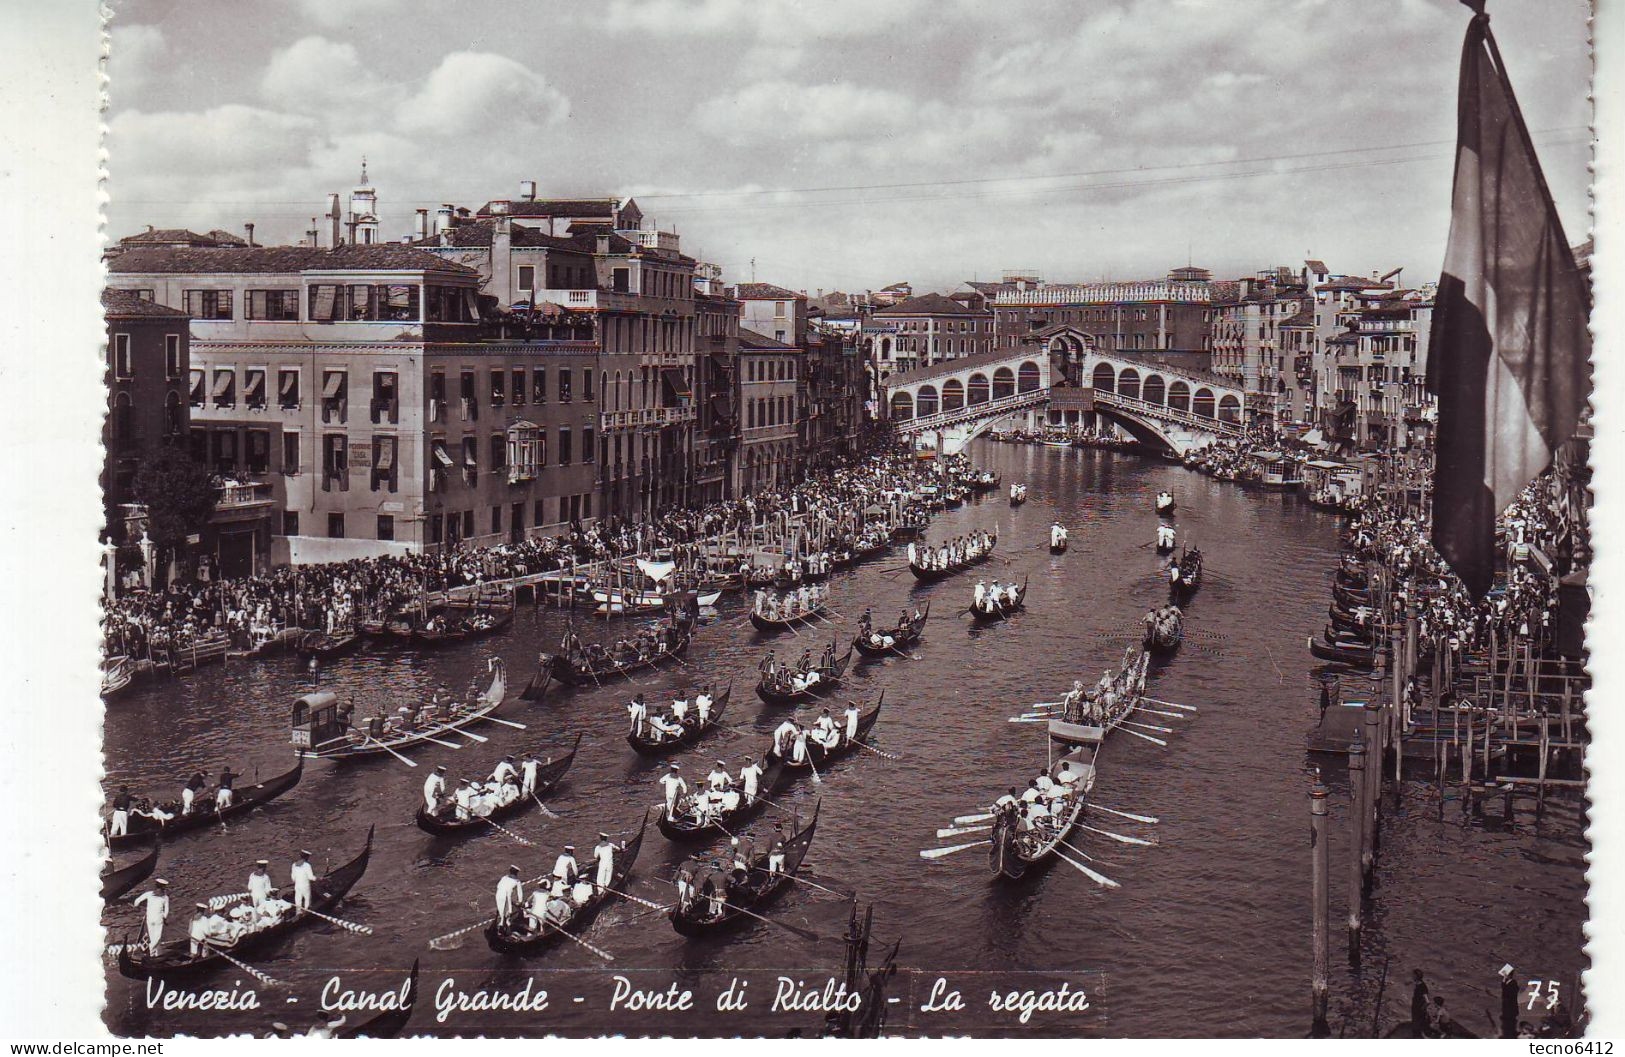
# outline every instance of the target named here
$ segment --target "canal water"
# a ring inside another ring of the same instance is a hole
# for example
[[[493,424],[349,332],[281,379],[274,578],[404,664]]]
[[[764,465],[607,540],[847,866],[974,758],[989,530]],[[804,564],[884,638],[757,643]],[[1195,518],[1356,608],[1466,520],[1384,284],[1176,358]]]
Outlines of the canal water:
[[[807,817],[821,803],[809,878],[854,890],[875,909],[872,957],[901,937],[889,1031],[920,1034],[1155,1036],[1301,1036],[1309,1029],[1310,915],[1308,793],[1315,764],[1303,748],[1317,708],[1305,638],[1323,626],[1340,524],[1296,498],[1212,480],[1176,465],[1127,455],[975,442],[973,462],[1030,485],[1030,502],[1013,510],[1000,492],[937,517],[927,538],[997,528],[1001,558],[976,574],[1031,583],[1025,611],[1004,624],[972,629],[963,613],[975,576],[916,586],[897,550],[831,582],[835,626],[766,638],[753,631],[736,596],[698,632],[688,665],[599,689],[552,691],[541,704],[517,699],[540,651],[554,648],[567,624],[563,611],[525,607],[505,634],[431,654],[374,647],[332,663],[320,679],[363,713],[483,679],[491,656],[507,662],[512,698],[501,714],[529,728],[476,727],[489,743],[417,751],[418,770],[386,758],[348,766],[311,762],[299,787],[225,830],[184,836],[164,849],[159,872],[174,884],[172,933],[182,933],[197,898],[239,890],[254,858],[269,857],[281,879],[296,848],[310,848],[320,871],[351,857],[376,825],[372,863],[341,912],[375,934],[312,926],[251,962],[283,985],[270,989],[229,968],[189,986],[257,988],[259,1010],[162,1012],[109,964],[106,1021],[119,1034],[219,1034],[314,1022],[323,985],[336,973],[346,988],[390,989],[420,957],[425,991],[410,1030],[446,1034],[781,1034],[817,1031],[820,1015],[767,1012],[779,974],[816,988],[841,968],[848,901],[802,886],[769,913],[825,938],[817,943],[757,921],[721,939],[685,940],[659,915],[623,902],[606,911],[586,937],[614,962],[568,942],[528,962],[494,955],[477,930],[439,951],[428,941],[489,914],[495,883],[511,862],[540,875],[566,841],[585,859],[601,829],[624,835],[659,798],[656,766],[625,745],[625,700],[637,688],[658,702],[672,689],[733,679],[732,733],[720,732],[679,758],[689,779],[763,749],[783,711],[762,706],[751,691],[760,656],[848,641],[865,606],[884,624],[906,604],[931,600],[931,617],[914,657],[853,665],[848,688],[858,698],[886,697],[874,738],[897,762],[864,752],[786,790],[780,802]],[[1332,1030],[1358,1036],[1407,1018],[1411,970],[1420,967],[1469,1031],[1488,1032],[1500,965],[1571,988],[1583,967],[1584,825],[1572,809],[1508,830],[1463,822],[1454,802],[1441,819],[1431,788],[1417,781],[1385,816],[1373,912],[1356,969],[1346,960],[1347,778],[1336,762],[1324,768],[1332,794]],[[1164,719],[1166,747],[1116,733],[1102,752],[1095,802],[1162,821],[1095,825],[1156,842],[1147,848],[1084,832],[1073,842],[1120,888],[1106,889],[1062,862],[1016,887],[989,883],[984,847],[925,862],[919,850],[977,839],[934,834],[1044,766],[1044,728],[1006,719],[1117,663],[1145,611],[1167,597],[1153,541],[1153,497],[1164,488],[1176,495],[1179,538],[1205,551],[1204,583],[1187,609],[1187,643],[1150,675],[1151,695],[1199,707],[1189,721]],[[222,665],[142,688],[111,706],[106,719],[106,784],[173,796],[194,767],[215,775],[223,762],[262,778],[287,769],[290,702],[312,684],[291,656]],[[509,751],[563,746],[584,733],[576,765],[550,802],[557,821],[533,811],[508,825],[536,848],[494,833],[461,842],[432,838],[411,823],[422,780],[434,763],[474,776]],[[513,991],[529,977],[551,993],[545,1013],[433,1016],[436,989]],[[1057,988],[1088,991],[1088,1010],[1020,1017],[987,1009],[991,990]],[[694,988],[697,1010],[674,1014],[607,1012],[615,973],[647,989]],[[685,854],[650,826],[631,892],[664,902],[671,869]],[[747,1011],[716,1013],[711,999],[736,973],[750,981]],[[964,1012],[922,1012],[937,976],[964,996]],[[105,912],[110,941],[139,925],[137,911],[116,905]],[[1052,519],[1070,528],[1072,548],[1060,557],[1046,549]],[[612,636],[628,623],[577,620],[582,637]]]

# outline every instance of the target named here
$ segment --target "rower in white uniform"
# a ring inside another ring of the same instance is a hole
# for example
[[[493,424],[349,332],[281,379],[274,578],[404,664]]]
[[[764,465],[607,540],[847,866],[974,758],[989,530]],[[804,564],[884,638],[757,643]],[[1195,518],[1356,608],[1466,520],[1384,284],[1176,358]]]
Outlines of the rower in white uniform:
[[[511,777],[517,777],[517,769],[513,755],[508,755],[498,763],[490,777],[490,781],[499,787]]]
[[[771,877],[784,872],[785,864],[785,852],[783,840],[775,841],[767,859],[767,872]]]
[[[599,832],[599,841],[593,852],[596,868],[594,883],[599,890],[605,889],[613,878],[614,866],[614,857],[617,847],[607,833]]]
[[[112,810],[107,832],[109,837],[127,836],[131,799],[128,786],[120,786],[120,793],[113,799]]]
[[[754,801],[757,795],[760,779],[763,773],[762,766],[754,762],[751,757],[746,757],[740,772],[740,780],[744,795],[749,801]]]
[[[528,754],[520,767],[521,777],[521,795],[526,796],[535,796],[539,778],[539,770],[541,763],[532,754]]]
[[[556,860],[551,876],[564,883],[567,887],[573,885],[578,877],[579,869],[574,854],[574,845],[566,844]]]
[[[247,887],[252,907],[258,908],[267,900],[273,888],[273,884],[268,872],[269,860],[259,859],[256,863],[248,878]]]
[[[443,764],[436,767],[425,780],[423,787],[423,794],[426,813],[433,815],[437,810],[440,798],[445,795],[446,785],[446,768]]]
[[[669,764],[668,773],[659,780],[665,791],[667,819],[675,819],[675,806],[687,790],[686,783],[679,773],[680,767],[675,761]]]
[[[138,896],[132,903],[136,906],[145,905],[145,919],[148,951],[157,951],[170,910],[170,901],[168,893],[169,881],[159,878],[154,881],[154,887]]]
[[[680,725],[685,722],[689,711],[689,704],[686,698],[680,698],[675,699],[672,705],[672,715]]]
[[[313,866],[310,862],[310,851],[301,849],[291,868],[291,877],[294,888],[294,906],[297,911],[310,910],[313,884],[316,876]]]
[[[714,702],[708,685],[695,696],[695,708],[698,719],[702,725],[709,721],[711,709]]]
[[[850,701],[844,713],[844,728],[847,741],[852,742],[857,739],[860,714],[859,705],[854,701]]]
[[[793,720],[786,718],[775,730],[773,735],[775,751],[781,758],[786,758],[799,729]]]
[[[707,776],[707,784],[709,789],[720,793],[729,787],[732,780],[726,769],[725,761],[717,760],[713,769]]]
[[[516,865],[511,865],[505,876],[500,879],[497,886],[495,896],[497,911],[497,922],[499,926],[508,925],[516,912],[520,910],[523,904],[523,888],[520,876],[520,868]]]
[[[648,712],[642,693],[638,693],[628,705],[632,734],[641,736]]]

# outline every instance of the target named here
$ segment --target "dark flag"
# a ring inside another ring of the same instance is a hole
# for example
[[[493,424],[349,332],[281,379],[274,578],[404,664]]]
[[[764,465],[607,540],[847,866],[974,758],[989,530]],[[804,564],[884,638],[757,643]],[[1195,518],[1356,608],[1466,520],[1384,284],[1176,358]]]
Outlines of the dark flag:
[[[1572,256],[1486,17],[1480,12],[1469,25],[1463,50],[1458,105],[1458,141],[1449,242],[1433,320],[1427,384],[1439,404],[1432,541],[1476,598],[1487,592],[1494,574],[1494,519],[1551,461],[1555,451],[1574,434],[1588,396],[1590,341],[1587,326],[1590,294]]]

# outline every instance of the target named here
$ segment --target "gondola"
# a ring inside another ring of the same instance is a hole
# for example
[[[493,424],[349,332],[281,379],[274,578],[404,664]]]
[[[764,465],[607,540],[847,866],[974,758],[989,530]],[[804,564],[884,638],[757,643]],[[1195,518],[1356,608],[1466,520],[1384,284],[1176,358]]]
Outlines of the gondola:
[[[674,657],[680,656],[689,646],[693,633],[693,609],[685,609],[676,624],[677,632],[676,639],[648,655],[619,661],[607,656],[596,660],[583,656],[581,662],[573,663],[563,654],[545,655],[543,665],[550,670],[553,678],[568,686],[599,686],[605,681],[626,676],[634,672],[657,667]]]
[[[789,878],[797,873],[812,841],[818,820],[821,804],[815,806],[814,815],[805,828],[784,840],[783,874],[769,874],[765,868],[770,850],[763,850],[752,857],[752,867],[743,886],[727,885],[719,912],[714,917],[709,913],[710,901],[701,896],[694,897],[686,907],[675,905],[668,915],[676,933],[689,937],[701,937],[717,933],[729,927],[753,920],[750,914],[758,914],[795,885]]]
[[[1374,625],[1368,620],[1363,622],[1351,612],[1339,608],[1334,605],[1328,607],[1328,617],[1333,627],[1341,631],[1364,634],[1369,633]]]
[[[767,685],[765,675],[757,684],[756,693],[763,702],[772,705],[789,705],[818,698],[839,686],[852,659],[853,649],[850,645],[845,654],[826,667],[814,667],[821,677],[816,682],[802,689],[781,689]]]
[[[1072,776],[1067,784],[1075,791],[1063,804],[1052,831],[1046,835],[1033,830],[1021,831],[1012,815],[1004,811],[996,813],[992,829],[989,864],[994,880],[1020,880],[1035,866],[1051,857],[1066,840],[1082,817],[1096,777],[1095,761],[1106,731],[1099,727],[1090,727],[1079,745],[1052,763],[1049,769],[1050,779],[1060,785],[1063,774]]]
[[[101,688],[101,696],[104,701],[110,700],[128,690],[134,683],[138,670],[137,663],[133,658],[123,655],[108,658],[103,662]]]
[[[1332,589],[1334,601],[1343,606],[1350,609],[1363,606],[1371,607],[1373,603],[1369,591],[1363,590],[1353,590],[1334,583]]]
[[[1027,491],[1025,487],[1020,485],[1013,485],[1009,495],[1009,504],[1012,508],[1018,507],[1027,501]]]
[[[466,622],[460,619],[443,617],[438,618],[438,623],[421,625],[412,630],[409,637],[412,644],[420,648],[435,648],[462,642],[469,637],[470,629]]]
[[[1157,513],[1165,515],[1170,515],[1176,509],[1176,501],[1171,493],[1165,491],[1158,494],[1155,501],[1155,505]]]
[[[626,741],[636,752],[646,755],[664,755],[696,744],[721,724],[722,717],[731,697],[732,679],[727,686],[713,701],[706,721],[692,723],[684,723],[682,732],[674,737],[655,740],[647,733],[641,734],[629,729]],[[652,732],[653,728],[649,726],[647,731]]]
[[[1334,583],[1349,591],[1369,593],[1369,584],[1366,575],[1351,575],[1340,567],[1334,575]]]
[[[1203,562],[1202,552],[1194,547],[1183,551],[1175,566],[1178,576],[1170,576],[1170,596],[1175,603],[1187,600],[1200,587]]]
[[[101,875],[101,896],[104,901],[112,901],[124,895],[154,872],[158,858],[161,841],[155,837],[152,841],[150,850],[139,858],[124,866],[115,868],[110,858]]]
[[[759,814],[768,804],[768,800],[785,777],[785,767],[783,762],[770,754],[763,757],[763,771],[758,780],[758,797],[747,801],[742,795],[739,807],[730,812],[719,812],[702,824],[686,811],[670,819],[663,810],[657,818],[657,827],[668,840],[681,843],[690,843],[730,836],[738,832],[741,826]]]
[[[541,798],[554,789],[572,765],[583,735],[578,733],[570,751],[562,757],[542,764],[538,769],[536,788],[532,797],[522,795],[511,803],[494,808],[488,815],[459,819],[450,794],[444,798],[439,810],[431,815],[420,801],[415,816],[416,825],[421,829],[437,836],[464,836],[494,831],[492,824],[520,814],[539,803]]]
[[[1343,646],[1335,646],[1311,637],[1307,642],[1312,655],[1319,659],[1368,669],[1374,665],[1375,649]]]
[[[808,737],[806,744],[810,761],[804,760],[784,759],[785,782],[816,767],[820,772],[832,762],[854,752],[855,746],[843,736],[842,741],[832,749],[827,749]],[[863,741],[877,720],[884,703],[884,690],[873,708],[859,715],[856,730],[855,741]],[[769,760],[780,760],[775,750],[769,749]]]
[[[989,609],[979,608],[974,602],[968,610],[975,624],[989,624],[1003,621],[1024,608],[1028,581],[1025,577],[1014,602],[996,605]]]
[[[915,612],[909,619],[888,630],[875,633],[884,638],[889,637],[893,641],[889,644],[877,644],[860,632],[853,640],[853,646],[865,657],[878,657],[896,654],[900,650],[912,645],[920,639],[929,614],[930,605],[928,600],[924,608]]]
[[[365,1021],[341,1031],[337,1037],[346,1039],[365,1038],[383,1039],[396,1037],[406,1026],[414,1011],[419,985],[419,960],[415,959],[402,990],[396,993],[400,996],[393,1009],[386,1009]]]
[[[302,659],[307,660],[313,657],[324,661],[344,655],[356,649],[361,643],[361,637],[355,630],[348,628],[340,628],[330,632],[311,630],[301,635],[294,645],[295,653]]]
[[[394,755],[480,723],[491,717],[506,699],[506,667],[499,657],[487,660],[493,678],[488,688],[467,705],[424,706],[418,721],[407,727],[388,725],[380,715],[357,725],[351,711],[340,709],[336,693],[324,691],[303,695],[293,703],[290,741],[301,758],[345,761],[381,755]]]
[[[1371,630],[1344,631],[1329,624],[1324,627],[1322,639],[1329,645],[1338,647],[1371,648],[1375,641],[1375,633]]]
[[[1001,479],[1001,475],[990,472],[984,472],[973,476],[969,479],[968,483],[972,489],[981,492],[992,491],[998,489]]]
[[[232,944],[199,956],[191,956],[187,939],[164,945],[156,952],[146,951],[144,942],[133,936],[121,945],[118,956],[120,974],[133,979],[167,979],[198,974],[228,962],[221,951],[234,957],[243,957],[272,945],[307,922],[323,920],[315,915],[290,911],[281,921],[241,937]],[[374,828],[370,826],[366,842],[360,853],[351,861],[316,879],[312,884],[311,910],[328,913],[341,901],[366,870],[373,844]]]
[[[229,819],[243,814],[271,800],[297,785],[301,778],[303,761],[297,760],[293,769],[256,784],[233,789],[233,803],[222,811],[217,811],[214,799],[199,797],[191,814],[182,814],[179,801],[160,805],[165,812],[175,816],[162,824],[146,816],[130,811],[126,834],[109,837],[107,841],[110,848],[116,850],[135,846],[158,834],[168,840],[181,833],[219,824],[222,818]]]
[[[1142,646],[1145,650],[1171,654],[1181,644],[1183,633],[1183,616],[1176,613],[1173,620],[1166,624],[1153,620],[1145,629],[1142,640]]]
[[[511,625],[514,619],[516,607],[514,603],[510,602],[505,604],[481,606],[469,616],[464,618],[465,638],[476,638],[488,636],[504,629]]]
[[[1058,538],[1052,538],[1049,547],[1050,554],[1058,555],[1066,553],[1068,546],[1068,538],[1063,536]]]
[[[753,607],[749,615],[750,622],[759,631],[766,633],[774,633],[788,629],[793,629],[798,623],[810,624],[814,618],[823,616],[827,608],[825,603],[821,602],[815,607],[784,618],[766,616]]]
[[[519,955],[540,954],[559,940],[559,933],[566,932],[578,936],[588,928],[604,906],[617,897],[612,892],[624,891],[626,881],[638,857],[647,827],[648,815],[646,810],[635,837],[615,857],[608,891],[596,890],[585,906],[574,907],[571,916],[560,924],[547,923],[535,931],[529,930],[524,913],[517,913],[507,926],[493,921],[484,928],[484,935],[492,950],[502,954]]]
[[[990,533],[987,549],[978,555],[950,565],[941,569],[924,568],[911,561],[909,565],[910,571],[918,581],[927,583],[939,581],[987,560],[991,557],[996,547],[998,538],[996,533]]]
[[[966,491],[959,486],[952,486],[943,493],[944,506],[948,509],[956,509],[963,505],[966,497]]]

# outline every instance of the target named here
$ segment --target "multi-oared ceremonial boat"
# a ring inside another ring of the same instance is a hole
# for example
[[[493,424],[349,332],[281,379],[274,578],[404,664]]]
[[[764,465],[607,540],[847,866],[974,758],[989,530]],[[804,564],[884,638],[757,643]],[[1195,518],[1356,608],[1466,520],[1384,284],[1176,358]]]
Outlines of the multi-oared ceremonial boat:
[[[648,816],[646,812],[634,838],[615,855],[608,891],[595,888],[585,905],[573,906],[570,917],[559,923],[545,923],[532,931],[524,913],[516,913],[510,923],[503,925],[493,921],[484,928],[484,935],[491,949],[501,954],[522,955],[538,954],[552,947],[564,932],[578,936],[588,928],[602,909],[611,901],[619,897],[612,893],[625,891],[625,885],[639,854],[647,826]]]
[[[1183,550],[1177,562],[1170,564],[1170,595],[1173,602],[1178,603],[1187,601],[1200,586],[1203,568],[1203,555],[1199,548],[1188,548]]]
[[[292,743],[300,758],[350,760],[388,754],[402,760],[401,752],[427,744],[448,745],[440,738],[490,719],[506,698],[506,669],[501,659],[491,658],[487,665],[493,676],[489,687],[468,703],[447,702],[441,705],[423,705],[415,719],[404,722],[379,716],[357,725],[353,720],[353,707],[340,707],[336,693],[327,692],[307,693],[296,700],[292,714]]]
[[[638,753],[648,755],[663,755],[689,747],[697,743],[720,725],[723,714],[731,698],[732,684],[731,679],[723,691],[714,699],[705,720],[700,722],[697,711],[691,704],[689,713],[694,722],[683,722],[681,732],[676,735],[655,737],[659,732],[646,720],[641,731],[630,728],[627,735],[628,744]]]
[[[782,872],[769,873],[767,866],[770,850],[764,850],[752,856],[751,868],[744,885],[727,884],[723,902],[715,913],[711,913],[711,901],[701,896],[691,899],[687,906],[674,906],[669,915],[674,930],[683,936],[698,937],[717,933],[729,927],[751,920],[795,884],[791,879],[798,871],[808,851],[817,826],[820,805],[816,805],[813,817],[805,827],[784,841]]]
[[[572,765],[583,735],[578,732],[569,752],[557,759],[547,759],[538,767],[536,786],[532,795],[521,795],[508,804],[496,806],[486,815],[471,814],[467,817],[460,817],[450,794],[443,798],[436,812],[430,813],[420,801],[414,820],[419,828],[438,836],[462,836],[490,832],[495,828],[492,824],[521,814],[540,803],[540,798],[553,790]]]
[[[828,602],[821,598],[815,605],[792,614],[778,615],[764,613],[753,606],[749,616],[750,622],[759,632],[775,632],[795,628],[797,624],[809,624],[815,619],[825,616]]]
[[[983,562],[992,556],[998,540],[997,532],[989,533],[987,546],[975,555],[967,557],[941,568],[929,568],[921,566],[911,560],[909,566],[911,572],[920,582],[935,582],[956,574]]]
[[[149,952],[144,942],[132,936],[119,947],[118,964],[120,974],[133,979],[169,979],[199,974],[229,963],[229,958],[247,957],[272,945],[307,923],[323,920],[316,915],[289,909],[280,921],[240,936],[230,943],[212,942],[206,953],[193,955],[186,937]],[[372,848],[374,829],[369,827],[366,844],[355,858],[312,881],[310,909],[325,914],[340,902],[365,872]]]
[[[130,811],[125,834],[106,837],[109,848],[116,850],[134,846],[161,835],[166,841],[185,832],[219,824],[223,820],[242,815],[271,800],[297,785],[301,777],[303,761],[299,759],[291,770],[252,785],[234,788],[232,803],[223,810],[217,809],[215,798],[199,796],[195,801],[193,811],[183,815],[179,801],[159,805],[165,813],[174,816],[161,823],[147,816]]]
[[[1052,763],[1048,770],[1051,781],[1070,790],[1067,795],[1052,802],[1050,824],[1047,829],[1034,828],[1022,829],[1014,806],[995,810],[988,864],[995,879],[1019,880],[1036,865],[1052,857],[1070,835],[1083,815],[1087,799],[1095,780],[1095,761],[1107,728],[1096,726],[1077,730],[1073,736],[1077,741],[1076,747]]]

